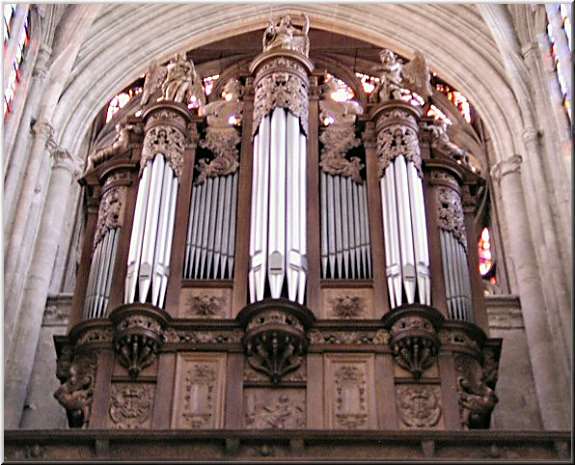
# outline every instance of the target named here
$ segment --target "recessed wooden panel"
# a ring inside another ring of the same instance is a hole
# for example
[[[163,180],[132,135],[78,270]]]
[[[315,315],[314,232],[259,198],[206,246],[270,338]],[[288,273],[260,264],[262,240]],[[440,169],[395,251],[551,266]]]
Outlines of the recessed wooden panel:
[[[244,423],[245,427],[251,429],[301,429],[306,427],[306,408],[305,389],[291,388],[246,388],[244,391],[244,404],[245,408]]]
[[[230,318],[231,313],[232,289],[228,288],[208,287],[188,287],[181,290],[179,314],[179,318],[190,318],[219,319]]]
[[[326,426],[331,429],[346,429],[353,430],[377,428],[377,415],[375,401],[374,356],[367,354],[330,354],[325,356],[325,398]]]
[[[322,318],[331,319],[369,319],[374,318],[373,313],[373,289],[369,288],[351,288],[340,287],[336,288],[323,288],[321,292],[321,312]]]
[[[203,354],[184,353],[178,355],[176,370],[175,400],[172,421],[172,427],[180,429],[211,429],[223,427],[224,396],[225,378],[226,354],[207,353]]]

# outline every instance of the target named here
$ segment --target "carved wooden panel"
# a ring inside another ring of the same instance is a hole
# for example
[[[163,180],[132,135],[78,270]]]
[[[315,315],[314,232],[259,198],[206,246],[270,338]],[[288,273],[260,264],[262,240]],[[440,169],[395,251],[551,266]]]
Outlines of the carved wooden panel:
[[[155,384],[151,383],[118,382],[112,384],[108,409],[109,418],[108,416],[109,427],[115,429],[144,429],[150,427],[153,407]]]
[[[305,428],[306,422],[306,410],[305,389],[291,388],[246,388],[244,391],[244,404],[245,408],[244,423],[247,428],[254,429],[298,429]]]
[[[231,313],[232,289],[228,288],[206,287],[193,287],[191,288],[182,288],[181,293],[179,316],[185,318],[221,319],[230,317]]]
[[[440,386],[428,384],[404,384],[396,386],[396,402],[400,429],[406,430],[419,429],[444,429],[443,424],[443,417]]]
[[[175,398],[172,422],[172,427],[184,429],[206,429],[221,428],[223,424],[223,413],[225,378],[226,355],[213,353],[198,354],[192,353],[178,354],[176,369],[176,377]]]
[[[377,428],[377,423],[375,399],[374,356],[365,354],[331,354],[325,356],[325,380],[326,424],[329,429],[372,429]]]
[[[333,319],[368,319],[373,318],[373,292],[371,288],[323,288],[321,292],[321,312],[322,318]]]

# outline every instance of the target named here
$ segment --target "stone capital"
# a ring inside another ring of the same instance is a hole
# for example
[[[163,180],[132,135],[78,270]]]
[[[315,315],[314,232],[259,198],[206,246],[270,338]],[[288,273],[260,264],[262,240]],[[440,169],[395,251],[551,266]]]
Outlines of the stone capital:
[[[31,126],[31,130],[32,134],[36,137],[45,139],[47,143],[53,136],[54,130],[51,124],[46,120],[41,119],[37,121]]]
[[[500,161],[493,166],[491,170],[491,176],[495,182],[500,183],[501,179],[505,176],[512,173],[519,173],[523,159],[524,158],[520,155],[517,154]]]
[[[50,155],[53,161],[52,169],[63,169],[69,171],[74,176],[78,176],[81,172],[81,162],[74,157],[65,149],[53,143],[53,147],[49,147]]]
[[[40,45],[35,65],[33,71],[33,76],[41,79],[45,79],[48,73],[49,68],[48,64],[52,53],[52,48],[44,43]]]

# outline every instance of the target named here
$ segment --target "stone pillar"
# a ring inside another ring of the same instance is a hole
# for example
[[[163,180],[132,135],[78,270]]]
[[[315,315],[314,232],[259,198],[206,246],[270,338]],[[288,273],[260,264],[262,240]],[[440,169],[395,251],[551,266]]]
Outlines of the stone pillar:
[[[562,370],[552,346],[553,336],[549,328],[545,312],[545,306],[536,257],[532,254],[534,249],[530,234],[529,217],[526,209],[520,173],[521,156],[515,155],[496,164],[491,171],[495,181],[500,183],[503,203],[511,240],[509,246],[517,276],[529,349],[529,355],[534,372],[535,388],[545,429],[553,430],[569,428],[569,383],[567,374]]]
[[[7,428],[18,428],[25,402],[43,315],[49,287],[52,268],[60,241],[63,223],[61,219],[62,211],[62,199],[67,199],[74,176],[77,172],[78,166],[77,161],[65,150],[58,148],[52,152],[53,160],[52,173],[48,190],[46,203],[40,225],[38,240],[35,245],[31,267],[25,286],[21,312],[13,330],[15,334],[11,345],[7,345],[7,351],[11,356],[6,365],[5,398],[11,400],[6,405],[6,414],[5,419]]]

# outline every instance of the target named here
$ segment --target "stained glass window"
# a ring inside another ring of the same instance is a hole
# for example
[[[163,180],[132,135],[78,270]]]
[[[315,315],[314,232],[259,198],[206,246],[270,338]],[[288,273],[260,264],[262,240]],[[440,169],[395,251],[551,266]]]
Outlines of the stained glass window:
[[[107,109],[106,116],[106,123],[112,120],[113,116],[129,102],[133,99],[132,98],[142,93],[142,87],[138,86],[134,86],[116,95],[110,102]]]
[[[368,95],[372,93],[380,82],[379,78],[362,73],[356,72],[356,75],[360,80],[362,84],[364,92]]]
[[[479,261],[479,269],[481,276],[485,279],[489,279],[492,284],[495,284],[495,277],[493,273],[493,267],[494,263],[491,248],[490,236],[489,229],[486,227],[482,230],[478,245]]]
[[[16,46],[14,59],[11,64],[10,70],[6,79],[6,83],[4,91],[4,117],[12,111],[12,105],[16,89],[18,84],[22,79],[21,66],[25,59],[30,41],[30,14],[28,13],[20,30]],[[11,30],[16,4],[6,4],[3,9],[4,17],[4,44],[6,48],[13,31]]]
[[[334,101],[341,102],[349,101],[354,98],[354,92],[345,82],[338,78],[328,73],[325,79],[326,83],[332,81],[336,83],[336,89],[332,92],[330,96]]]

